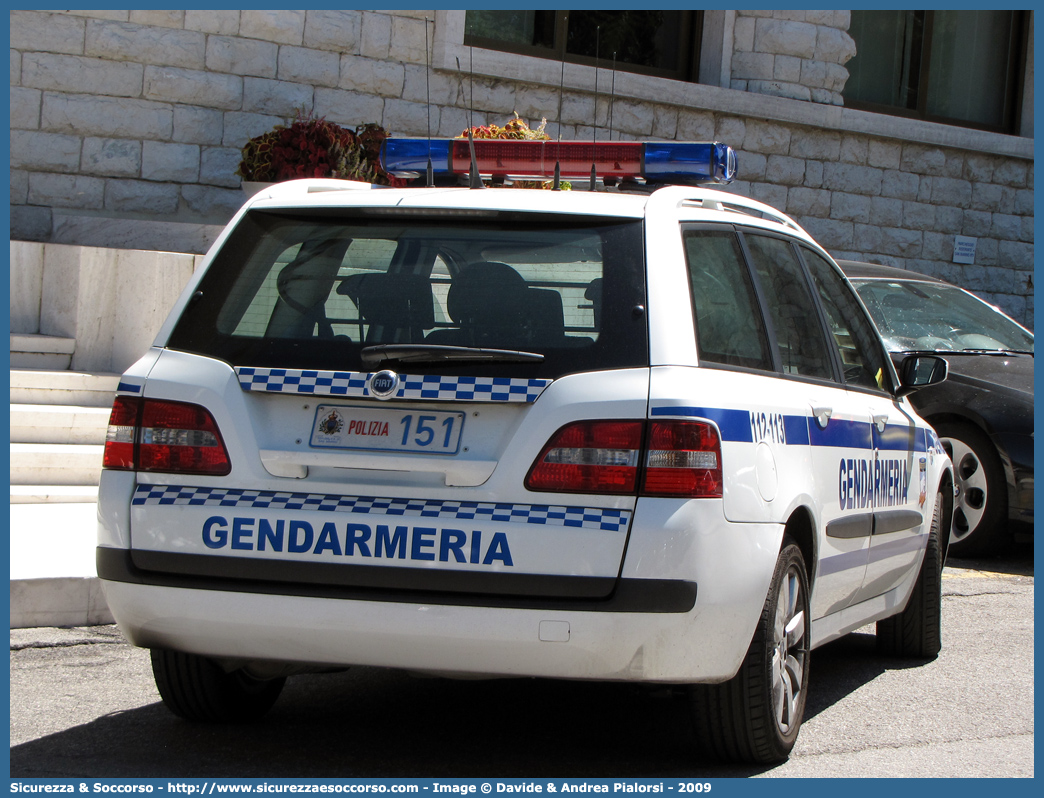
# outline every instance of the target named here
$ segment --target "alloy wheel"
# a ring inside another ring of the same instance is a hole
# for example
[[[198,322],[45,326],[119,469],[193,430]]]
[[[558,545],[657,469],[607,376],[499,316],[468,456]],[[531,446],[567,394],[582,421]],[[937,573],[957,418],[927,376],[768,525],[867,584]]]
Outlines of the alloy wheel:
[[[774,716],[781,733],[787,734],[792,725],[800,722],[802,699],[801,693],[808,652],[804,606],[804,598],[801,594],[801,581],[796,567],[791,565],[780,588],[776,609],[773,637],[772,676],[772,696]]]
[[[960,540],[975,531],[981,522],[986,509],[988,494],[986,471],[975,451],[961,440],[953,438],[943,438],[942,443],[953,462],[957,486],[953,519],[953,539]]]

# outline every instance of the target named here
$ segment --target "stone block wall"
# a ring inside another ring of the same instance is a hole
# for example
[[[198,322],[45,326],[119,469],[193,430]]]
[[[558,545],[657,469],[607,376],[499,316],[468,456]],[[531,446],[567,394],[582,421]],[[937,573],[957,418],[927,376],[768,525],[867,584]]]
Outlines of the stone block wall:
[[[736,12],[734,49],[732,63],[731,87],[740,90],[826,104],[843,105],[842,91],[849,75],[844,65],[856,54],[855,43],[847,33],[850,22],[850,12],[829,10],[805,11],[752,10]]]
[[[377,121],[395,136],[455,136],[470,123],[506,122],[515,110],[534,126],[547,116],[549,134],[580,138],[613,137],[725,141],[738,150],[740,181],[727,188],[770,203],[797,218],[834,256],[882,262],[937,275],[976,291],[1030,327],[1033,323],[1033,141],[843,109],[841,95],[853,49],[847,11],[737,11],[731,28],[731,89],[616,73],[612,98],[608,70],[602,69],[596,98],[594,69],[569,65],[563,91],[558,63],[463,47],[463,12],[318,10],[124,11],[11,11],[11,186],[12,238],[202,252],[244,199],[236,172],[243,143],[304,109],[346,126]],[[978,239],[975,265],[964,266],[951,262],[956,234]],[[101,218],[129,224],[98,241],[91,225]],[[468,69],[474,55],[474,77],[457,73],[456,58]],[[171,221],[187,232],[163,236]],[[425,35],[434,68],[425,67]]]
[[[836,258],[867,260],[935,275],[980,294],[1032,329],[1034,257],[1033,162],[951,148],[887,140],[866,135],[750,121],[731,124],[731,141],[740,143],[740,181],[729,188],[768,203],[790,214]],[[959,235],[978,239],[974,265],[953,264],[954,238]]]
[[[70,226],[86,215],[217,224],[226,222],[244,200],[236,172],[243,143],[304,110],[349,126],[374,121],[401,128],[406,62],[424,63],[425,12],[281,11],[11,11],[11,195],[13,235],[43,241],[56,232],[56,210]]]

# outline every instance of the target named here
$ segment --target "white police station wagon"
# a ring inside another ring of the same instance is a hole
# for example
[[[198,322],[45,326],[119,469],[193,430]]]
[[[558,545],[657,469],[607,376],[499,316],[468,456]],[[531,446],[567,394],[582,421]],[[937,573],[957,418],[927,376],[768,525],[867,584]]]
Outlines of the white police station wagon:
[[[873,621],[886,654],[930,659],[940,647],[940,583],[953,501],[951,466],[934,432],[914,412],[904,395],[945,375],[944,360],[911,357],[897,375],[865,311],[831,258],[794,221],[762,203],[711,189],[654,183],[731,180],[736,156],[721,144],[476,141],[474,167],[487,176],[544,176],[556,159],[565,175],[590,173],[592,156],[604,189],[593,192],[445,187],[395,189],[331,180],[294,181],[260,192],[237,214],[183,294],[149,352],[122,377],[111,416],[100,491],[98,567],[112,612],[130,642],[150,649],[159,693],[172,712],[189,719],[225,722],[257,718],[273,704],[288,675],[351,665],[385,666],[437,674],[519,676],[630,681],[685,686],[701,747],[718,758],[762,762],[782,761],[795,743],[805,704],[810,650]],[[466,140],[389,140],[384,154],[389,172],[419,171],[431,151],[438,183],[452,182],[467,165]]]

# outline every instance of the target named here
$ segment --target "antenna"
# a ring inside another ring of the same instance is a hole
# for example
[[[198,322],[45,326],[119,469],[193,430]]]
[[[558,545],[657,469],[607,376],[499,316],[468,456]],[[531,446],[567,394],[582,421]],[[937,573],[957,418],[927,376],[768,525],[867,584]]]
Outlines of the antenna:
[[[471,126],[468,130],[468,139],[470,155],[469,180],[469,188],[474,189],[479,189],[484,188],[478,169],[473,137]]]
[[[613,110],[615,98],[615,83],[616,61],[616,52],[614,51],[613,55],[612,68],[611,95],[609,108],[608,129],[608,137],[611,142],[613,127]]]
[[[554,178],[552,190],[557,191],[561,190],[561,178],[560,149],[562,134],[562,112],[564,85],[565,58],[563,53],[561,64],[560,89],[557,118],[558,126],[558,140],[556,150],[556,161],[554,173]]]
[[[482,182],[478,169],[473,136],[473,57],[473,47],[469,47],[470,60],[469,69],[469,83],[470,95],[468,104],[469,122],[467,133],[470,155],[469,178],[469,188],[474,189],[480,189],[485,187]],[[457,61],[459,71],[459,58]]]
[[[466,104],[468,113],[468,126],[469,128],[473,126],[472,110],[472,103],[468,101],[467,95],[464,89],[463,82],[463,73],[459,57],[455,58],[458,70],[458,95],[462,101]],[[472,90],[472,101],[473,99],[473,88]]]
[[[600,26],[596,26],[595,76],[594,91],[594,102],[593,135],[592,161],[590,183],[590,189],[592,192],[596,190],[596,169],[595,162],[597,155],[597,113],[598,91],[599,56],[600,36]]]
[[[472,132],[473,123],[472,112],[472,103],[468,102],[468,123],[467,136],[469,144],[470,156],[470,161],[469,184],[471,188],[483,188],[478,172]],[[461,99],[464,99],[464,92],[462,70],[460,63],[459,56],[456,60],[458,70],[459,92]],[[473,86],[472,88],[472,98],[473,96]]]
[[[430,114],[431,110],[430,91],[430,80],[431,64],[429,55],[428,40],[428,24],[431,20],[425,16],[425,51],[426,73],[427,128],[428,154],[426,176],[426,183],[427,187],[434,187],[433,166],[431,156],[431,135]]]

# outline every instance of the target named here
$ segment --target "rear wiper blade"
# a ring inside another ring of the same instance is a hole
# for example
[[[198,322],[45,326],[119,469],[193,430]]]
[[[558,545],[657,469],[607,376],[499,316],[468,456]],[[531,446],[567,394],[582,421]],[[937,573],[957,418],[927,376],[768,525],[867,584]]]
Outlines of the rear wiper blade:
[[[386,344],[365,347],[360,351],[361,359],[364,364],[372,366],[384,361],[413,362],[466,361],[485,362],[540,362],[545,358],[542,354],[522,351],[443,345],[403,344]]]

